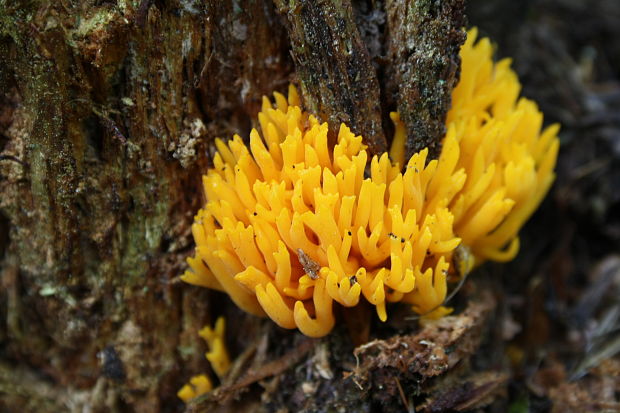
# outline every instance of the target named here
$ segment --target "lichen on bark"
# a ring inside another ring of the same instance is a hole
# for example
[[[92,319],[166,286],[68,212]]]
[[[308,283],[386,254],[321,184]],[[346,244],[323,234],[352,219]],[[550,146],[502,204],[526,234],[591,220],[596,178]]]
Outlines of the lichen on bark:
[[[450,107],[452,90],[458,82],[460,65],[459,50],[465,39],[464,29],[466,22],[464,12],[464,0],[433,1],[429,0],[387,0],[385,5],[387,16],[387,71],[386,94],[390,103],[395,104],[407,129],[406,158],[423,149],[428,147],[431,158],[436,158],[439,154],[441,147],[440,143],[445,133],[445,116]]]

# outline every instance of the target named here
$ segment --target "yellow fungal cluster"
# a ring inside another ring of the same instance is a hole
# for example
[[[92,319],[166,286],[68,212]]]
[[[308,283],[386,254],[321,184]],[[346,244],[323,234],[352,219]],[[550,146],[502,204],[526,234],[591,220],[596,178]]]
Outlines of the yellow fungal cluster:
[[[191,377],[189,383],[184,385],[177,393],[177,396],[185,402],[187,402],[196,397],[200,396],[209,392],[213,389],[213,385],[208,376],[204,374],[202,374]]]
[[[297,328],[308,336],[318,337],[329,333],[335,322],[333,306],[353,307],[363,299],[375,306],[379,319],[386,320],[386,302],[408,302],[417,313],[442,315],[449,277],[458,278],[476,262],[512,259],[518,250],[518,230],[537,207],[554,179],[553,170],[558,150],[557,125],[541,131],[542,115],[533,102],[519,97],[520,84],[507,59],[493,64],[491,43],[486,39],[475,42],[476,30],[471,30],[461,52],[461,79],[452,96],[452,107],[447,117],[447,130],[439,160],[427,160],[428,150],[420,151],[404,162],[405,129],[397,114],[391,114],[397,129],[390,153],[369,158],[361,137],[353,134],[345,124],[340,126],[335,145],[328,144],[328,125],[301,110],[299,96],[291,86],[287,98],[275,92],[275,106],[265,97],[258,118],[262,135],[254,128],[247,146],[238,135],[226,143],[218,139],[213,168],[202,178],[207,203],[197,214],[192,228],[196,246],[196,256],[188,260],[190,268],[182,277],[186,282],[225,291],[242,310],[261,316],[267,315],[284,328]]]
[[[207,342],[209,349],[205,356],[210,363],[213,369],[220,379],[224,377],[230,368],[230,361],[225,344],[225,320],[222,316],[217,319],[214,329],[206,325],[198,334]]]
[[[219,316],[214,328],[206,326],[198,333],[207,343],[209,350],[205,355],[217,375],[221,379],[225,376],[230,368],[230,361],[225,344],[225,319]],[[185,385],[176,393],[179,398],[186,402],[194,398],[209,392],[213,389],[213,385],[207,374],[201,374],[191,378],[188,384]]]
[[[559,148],[559,125],[554,124],[542,131],[543,115],[534,102],[525,98],[519,98],[520,86],[517,75],[510,67],[511,59],[505,59],[493,64],[491,42],[486,37],[476,43],[477,31],[472,28],[461,51],[462,67],[460,80],[452,94],[452,108],[447,115],[447,131],[439,161],[437,181],[447,183],[450,189],[443,188],[442,205],[447,205],[454,218],[454,231],[472,251],[478,261],[491,260],[503,262],[515,258],[519,248],[518,232],[546,195],[555,177],[554,169]],[[462,185],[446,177],[450,174],[464,180]],[[463,171],[465,178],[460,177],[459,171]]]

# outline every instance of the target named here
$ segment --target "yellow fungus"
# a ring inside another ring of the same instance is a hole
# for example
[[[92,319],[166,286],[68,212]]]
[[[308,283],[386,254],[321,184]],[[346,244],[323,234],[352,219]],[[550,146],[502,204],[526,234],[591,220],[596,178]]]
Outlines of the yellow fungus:
[[[207,342],[209,349],[205,356],[220,379],[224,377],[230,368],[230,359],[225,344],[225,321],[224,317],[219,317],[216,322],[213,328],[206,326],[199,331],[199,335]],[[204,374],[194,376],[177,392],[177,396],[185,402],[211,391],[213,387],[211,380]]]
[[[206,375],[202,374],[202,375],[193,376],[190,380],[188,384],[186,384],[177,392],[177,396],[185,402],[187,402],[194,398],[200,396],[209,392],[214,388],[210,380]]]
[[[354,307],[363,299],[374,305],[381,321],[387,318],[386,302],[405,302],[427,319],[438,318],[451,310],[442,306],[446,298],[448,280],[465,276],[473,266],[486,260],[507,261],[519,252],[518,231],[542,200],[554,178],[553,170],[558,152],[557,124],[541,131],[542,115],[534,103],[519,96],[520,84],[507,59],[493,64],[491,43],[486,38],[476,41],[477,31],[472,28],[461,51],[461,80],[452,93],[452,107],[447,116],[447,131],[438,160],[429,160],[426,148],[405,161],[406,129],[395,112],[391,116],[396,128],[390,153],[370,158],[360,136],[356,136],[342,123],[334,147],[328,147],[328,126],[300,109],[296,88],[289,86],[288,97],[275,93],[275,104],[265,98],[258,116],[261,132],[253,128],[247,147],[237,135],[229,143],[217,139],[214,166],[202,179],[207,202],[196,216],[192,230],[197,247],[196,256],[187,260],[190,268],[182,277],[185,282],[225,291],[239,307],[255,315],[267,315],[284,328],[297,328],[306,335],[318,337],[329,333],[335,323],[334,306]]]
[[[220,379],[224,377],[230,368],[230,361],[226,347],[224,338],[225,334],[225,321],[224,317],[219,317],[216,322],[214,329],[207,325],[198,333],[207,343],[209,350],[205,355],[205,356],[210,363],[213,369]]]

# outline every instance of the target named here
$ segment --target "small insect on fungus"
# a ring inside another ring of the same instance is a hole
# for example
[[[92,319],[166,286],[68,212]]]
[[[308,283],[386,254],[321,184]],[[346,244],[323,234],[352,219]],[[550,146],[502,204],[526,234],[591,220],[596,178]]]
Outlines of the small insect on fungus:
[[[297,253],[299,261],[303,268],[305,272],[311,279],[315,280],[319,278],[320,265],[311,258],[300,248],[298,248]]]

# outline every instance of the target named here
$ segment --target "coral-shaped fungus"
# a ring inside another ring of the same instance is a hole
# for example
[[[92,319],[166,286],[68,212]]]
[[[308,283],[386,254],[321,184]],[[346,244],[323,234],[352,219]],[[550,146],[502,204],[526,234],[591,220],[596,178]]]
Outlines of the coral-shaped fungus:
[[[284,328],[299,328],[305,335],[317,337],[328,334],[334,325],[334,302],[345,307],[357,306],[362,298],[375,306],[380,320],[386,320],[386,302],[408,302],[418,314],[443,313],[448,278],[456,279],[471,267],[469,261],[512,260],[519,248],[518,231],[545,196],[554,178],[553,170],[558,152],[557,124],[541,130],[543,118],[535,103],[519,96],[520,86],[507,58],[494,64],[489,39],[476,40],[475,28],[461,50],[461,79],[452,94],[452,107],[447,116],[447,130],[439,160],[428,160],[426,148],[404,162],[405,129],[397,114],[392,114],[396,129],[391,153],[369,158],[362,140],[342,124],[333,148],[328,143],[328,126],[302,110],[296,90],[290,86],[287,98],[275,92],[275,106],[265,97],[258,118],[262,135],[255,129],[250,133],[249,146],[238,136],[226,143],[218,139],[213,168],[202,178],[207,202],[198,213],[192,228],[196,244],[196,256],[188,260],[191,269],[182,276],[186,282],[224,291],[245,311],[261,316],[267,315]]]
[[[177,396],[182,400],[186,402],[194,398],[209,392],[213,389],[213,385],[211,381],[208,376],[204,374],[202,374],[191,377],[189,383],[184,385],[177,393]]]
[[[225,330],[225,320],[222,316],[217,319],[214,329],[206,325],[198,334],[208,343],[209,351],[204,355],[210,363],[212,368],[220,379],[225,376],[230,368],[230,361],[224,340]],[[191,377],[189,383],[187,383],[177,392],[177,396],[185,402],[209,392],[213,389],[213,385],[207,374],[202,374]]]

